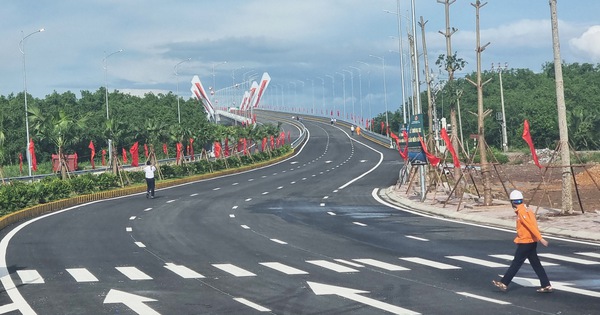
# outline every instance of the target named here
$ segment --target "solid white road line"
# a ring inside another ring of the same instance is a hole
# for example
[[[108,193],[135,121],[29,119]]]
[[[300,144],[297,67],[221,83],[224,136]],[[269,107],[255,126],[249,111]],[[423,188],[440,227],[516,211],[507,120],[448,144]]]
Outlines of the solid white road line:
[[[197,279],[204,278],[206,277],[202,275],[193,270],[188,268],[184,266],[178,265],[171,263],[166,263],[164,267],[185,279]]]
[[[116,269],[124,275],[131,280],[152,280],[152,278],[146,274],[135,267],[115,267]]]
[[[305,262],[312,264],[331,270],[339,273],[343,273],[358,272],[358,270],[352,268],[324,260],[311,260]]]
[[[430,240],[427,239],[418,237],[409,235],[407,235],[404,237],[412,239],[426,242]]]
[[[40,284],[45,283],[44,279],[41,276],[36,270],[17,270],[17,273],[21,280],[22,284]]]
[[[277,239],[270,239],[270,240],[279,244],[280,244],[284,245],[289,244],[285,242]]]
[[[308,274],[308,272],[289,266],[276,262],[262,262],[264,263],[260,263],[260,264],[270,268],[281,272],[285,274],[290,275]]]
[[[503,268],[510,267],[507,265],[489,261],[475,258],[464,256],[445,256],[448,258],[466,262],[478,265],[480,265],[493,268]]]
[[[269,309],[252,302],[251,302],[244,298],[234,298],[234,300],[240,303],[250,307],[260,312],[270,312],[271,310]]]
[[[491,257],[502,259],[510,261],[512,261],[514,256],[498,254],[500,255],[488,255]],[[547,262],[541,261],[541,264],[544,266],[558,266],[559,264]],[[525,262],[526,264],[530,264],[530,263],[527,259]]]
[[[214,264],[211,266],[213,266],[226,272],[234,276],[239,277],[246,277],[255,276],[257,275],[253,273],[236,266],[232,264]]]
[[[401,266],[388,263],[372,259],[353,259],[353,260],[363,264],[372,266],[384,269],[390,271],[400,271],[411,270],[409,269]]]
[[[65,270],[74,278],[76,282],[97,282],[98,280],[94,275],[85,268],[70,268]]]
[[[468,297],[493,303],[503,305],[508,305],[512,304],[512,303],[499,300],[495,299],[493,299],[477,295],[465,292],[455,292],[458,294]]]
[[[448,264],[438,262],[422,258],[416,257],[400,257],[399,259],[431,267],[444,270],[457,269],[461,269],[461,267],[456,266]]]
[[[586,265],[593,265],[600,264],[600,262],[577,258],[561,255],[546,253],[542,253],[544,254],[538,254],[538,256],[544,257],[552,259],[560,260],[574,263]]]

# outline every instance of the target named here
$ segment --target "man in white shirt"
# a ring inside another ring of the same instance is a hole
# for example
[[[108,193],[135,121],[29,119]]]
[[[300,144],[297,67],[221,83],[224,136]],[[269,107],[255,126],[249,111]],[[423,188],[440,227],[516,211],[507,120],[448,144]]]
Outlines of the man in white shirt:
[[[156,166],[152,165],[150,160],[148,160],[145,167],[144,166],[145,177],[147,185],[147,189],[146,198],[150,198],[154,199],[155,185],[155,180],[154,173],[156,170]]]

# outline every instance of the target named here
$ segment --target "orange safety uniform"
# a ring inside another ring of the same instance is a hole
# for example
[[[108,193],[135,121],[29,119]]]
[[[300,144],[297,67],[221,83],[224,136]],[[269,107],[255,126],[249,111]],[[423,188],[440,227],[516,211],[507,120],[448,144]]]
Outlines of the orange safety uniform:
[[[538,227],[536,218],[534,212],[527,208],[523,203],[517,206],[515,211],[517,215],[516,224],[517,237],[513,241],[518,244],[525,243],[533,243],[539,241],[542,237]]]

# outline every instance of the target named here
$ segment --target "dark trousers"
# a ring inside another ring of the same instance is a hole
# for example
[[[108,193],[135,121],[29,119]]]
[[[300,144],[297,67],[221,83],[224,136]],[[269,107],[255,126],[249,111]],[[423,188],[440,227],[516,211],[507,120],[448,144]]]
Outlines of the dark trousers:
[[[147,194],[151,195],[149,196],[154,196],[155,188],[155,178],[146,178],[147,188]]]
[[[529,243],[517,244],[517,248],[515,253],[514,258],[509,268],[504,276],[501,281],[503,283],[507,285],[511,282],[513,278],[527,258],[540,281],[541,287],[545,287],[550,285],[550,283],[546,273],[541,263],[537,254],[537,242],[533,243]]]

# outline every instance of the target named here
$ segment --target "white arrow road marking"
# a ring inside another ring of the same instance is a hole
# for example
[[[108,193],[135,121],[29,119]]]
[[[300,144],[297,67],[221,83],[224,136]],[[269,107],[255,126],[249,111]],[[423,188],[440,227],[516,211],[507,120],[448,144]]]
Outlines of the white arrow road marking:
[[[557,282],[553,281],[551,284],[554,289],[577,294],[584,295],[592,297],[600,298],[600,292],[582,289],[570,287],[574,284],[563,282]],[[532,278],[527,278],[515,277],[512,281],[520,285],[527,287],[539,287],[539,280]]]
[[[148,302],[155,302],[156,300],[149,298],[125,292],[113,289],[111,289],[108,293],[103,303],[106,304],[113,304],[122,303],[133,311],[138,314],[151,315],[161,315],[148,306],[143,303]]]
[[[356,302],[368,305],[372,307],[386,311],[395,314],[421,314],[404,308],[389,304],[359,295],[362,294],[369,293],[369,291],[365,291],[342,287],[312,282],[307,282],[307,283],[316,295],[337,295]]]

